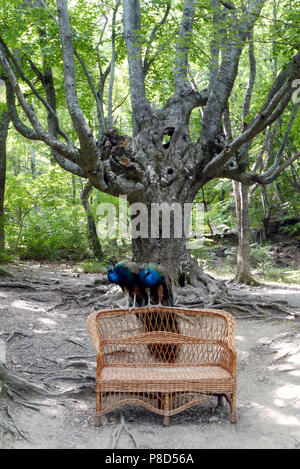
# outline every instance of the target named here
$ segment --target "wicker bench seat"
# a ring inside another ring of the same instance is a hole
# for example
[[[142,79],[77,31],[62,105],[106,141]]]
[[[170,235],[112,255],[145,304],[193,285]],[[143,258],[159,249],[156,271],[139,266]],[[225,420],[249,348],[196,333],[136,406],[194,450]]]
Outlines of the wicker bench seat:
[[[233,382],[229,372],[221,367],[215,366],[202,366],[196,367],[184,368],[175,367],[177,368],[156,367],[155,369],[149,369],[149,367],[132,367],[128,368],[118,367],[104,367],[101,372],[100,378],[96,381],[101,385],[110,382],[126,387],[126,382],[137,381],[143,386],[152,385],[158,381],[159,385],[162,381],[171,385],[180,389],[182,381],[187,381],[191,383],[195,382],[196,383],[204,381],[208,382],[218,380],[220,386],[224,385],[225,389]]]
[[[165,330],[155,331],[144,331],[142,317],[150,313],[148,307],[131,310],[124,309],[99,311],[90,314],[88,318],[88,329],[97,354],[97,370],[95,383],[96,401],[95,425],[101,425],[101,416],[114,408],[127,404],[140,405],[152,411],[164,416],[164,425],[169,425],[169,417],[187,408],[218,396],[218,402],[221,406],[223,395],[231,407],[230,420],[233,424],[236,420],[235,398],[236,394],[236,353],[233,345],[234,321],[229,313],[218,310],[192,310],[157,306],[151,308],[157,315],[176,314],[179,325],[179,334]],[[158,355],[162,350],[175,345],[178,351],[175,362],[169,363],[164,356]],[[150,353],[154,346],[157,353]]]

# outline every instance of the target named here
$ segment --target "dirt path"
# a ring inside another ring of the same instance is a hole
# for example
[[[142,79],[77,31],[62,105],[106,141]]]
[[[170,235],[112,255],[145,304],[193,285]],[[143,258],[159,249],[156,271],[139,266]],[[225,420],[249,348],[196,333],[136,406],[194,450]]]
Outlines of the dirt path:
[[[2,432],[2,447],[6,449],[25,448],[111,448],[114,434],[122,415],[133,438],[123,430],[117,443],[117,448],[153,448],[169,449],[220,448],[300,448],[300,320],[282,320],[278,319],[260,320],[237,319],[235,342],[238,354],[238,387],[237,404],[238,424],[230,424],[228,416],[217,409],[197,407],[172,417],[170,428],[162,427],[162,418],[143,409],[128,407],[108,414],[105,425],[96,429],[93,425],[94,399],[95,353],[87,332],[86,319],[92,308],[95,297],[103,298],[106,288],[95,274],[76,274],[63,266],[42,265],[27,263],[19,266],[10,266],[9,271],[16,275],[15,282],[20,282],[18,288],[5,287],[4,279],[0,280],[0,351],[0,358],[5,356],[7,368],[21,373],[27,379],[56,391],[74,391],[58,398],[31,397],[26,408],[15,400],[8,400],[9,412],[23,435]],[[274,298],[287,300],[294,309],[300,310],[300,288],[284,286],[265,286],[248,289],[253,296],[265,294]],[[0,412],[5,413],[4,404],[0,402]]]

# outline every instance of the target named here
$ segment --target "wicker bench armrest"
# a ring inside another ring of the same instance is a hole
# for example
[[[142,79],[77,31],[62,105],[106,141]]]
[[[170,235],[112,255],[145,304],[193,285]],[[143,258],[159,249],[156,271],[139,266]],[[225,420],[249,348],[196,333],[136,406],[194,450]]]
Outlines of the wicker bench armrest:
[[[96,318],[98,314],[99,313],[95,311],[95,312],[90,314],[87,319],[87,326],[90,337],[93,344],[96,350],[97,356],[102,354],[102,346],[96,323]]]
[[[234,376],[236,375],[236,352],[234,346],[226,344],[224,344],[223,347],[226,357],[226,359],[223,364],[224,366],[231,375]]]

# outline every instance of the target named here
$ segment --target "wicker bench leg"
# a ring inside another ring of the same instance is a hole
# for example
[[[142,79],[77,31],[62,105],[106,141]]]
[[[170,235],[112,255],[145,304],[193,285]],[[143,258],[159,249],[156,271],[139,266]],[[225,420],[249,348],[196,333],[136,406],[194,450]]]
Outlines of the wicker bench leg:
[[[94,426],[97,427],[101,426],[102,424],[102,416],[100,415],[95,414],[94,421]]]
[[[231,423],[235,423],[237,422],[236,411],[236,393],[234,392],[231,397],[230,409],[231,411],[230,417],[230,421]]]
[[[165,394],[164,405],[164,411],[169,410],[169,397],[170,397],[168,393]],[[163,419],[163,425],[166,427],[168,427],[170,423],[170,417],[165,415]]]
[[[102,393],[98,391],[96,391],[96,411],[94,421],[94,426],[101,426],[102,424],[102,416],[97,413],[102,410]]]

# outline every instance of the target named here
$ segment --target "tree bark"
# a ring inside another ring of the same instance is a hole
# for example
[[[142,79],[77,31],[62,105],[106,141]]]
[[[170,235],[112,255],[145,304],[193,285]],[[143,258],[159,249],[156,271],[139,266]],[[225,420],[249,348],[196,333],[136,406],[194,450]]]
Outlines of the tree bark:
[[[148,239],[138,238],[132,240],[133,260],[138,263],[153,262],[164,266],[176,285],[182,285],[187,281],[192,265],[192,261],[189,250],[186,247],[186,238],[177,239],[173,237],[166,239],[161,238],[156,239],[152,238]]]
[[[4,198],[5,194],[6,172],[6,145],[8,130],[9,120],[9,116],[7,111],[3,111],[0,115],[0,252],[4,251],[5,243],[5,236],[4,213]]]

